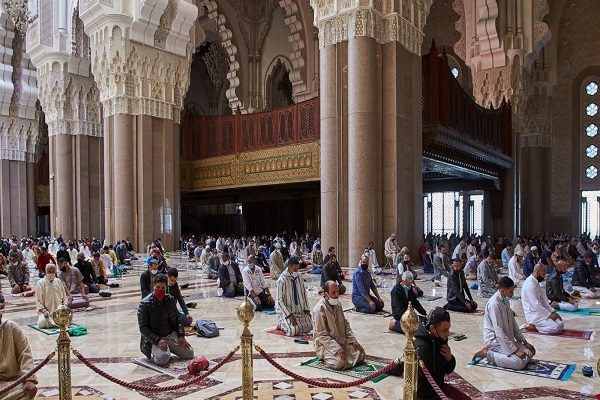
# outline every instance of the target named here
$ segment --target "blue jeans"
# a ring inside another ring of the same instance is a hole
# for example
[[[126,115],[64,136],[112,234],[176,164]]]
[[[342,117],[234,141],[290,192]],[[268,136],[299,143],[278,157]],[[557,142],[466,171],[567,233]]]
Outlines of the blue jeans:
[[[371,295],[368,295],[375,304],[375,310],[372,309],[368,301],[362,296],[358,295],[352,297],[352,301],[357,311],[362,313],[371,314],[382,310],[384,305],[382,301]]]
[[[180,312],[181,317],[182,321],[182,325],[185,327],[191,326],[191,324],[188,319],[185,313]]]

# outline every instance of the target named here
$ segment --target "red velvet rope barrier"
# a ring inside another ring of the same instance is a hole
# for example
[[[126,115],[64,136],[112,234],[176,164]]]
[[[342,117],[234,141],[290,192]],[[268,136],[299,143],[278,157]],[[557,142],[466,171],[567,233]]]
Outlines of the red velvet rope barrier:
[[[224,364],[229,361],[238,350],[240,346],[236,346],[224,359],[201,375],[176,385],[162,387],[152,386],[147,386],[129,383],[114,377],[101,370],[94,365],[75,349],[72,349],[74,355],[85,365],[101,376],[112,382],[129,389],[144,392],[163,392],[167,391],[178,390],[203,380],[217,370]]]
[[[43,367],[55,356],[56,352],[54,351],[46,357],[43,361],[30,371],[11,384],[0,390],[0,399],[4,395],[9,392],[28,379]]]
[[[422,360],[419,360],[419,364],[425,376],[432,387],[438,395],[439,396],[441,400],[448,400],[447,396],[444,394],[437,384],[424,364]]]
[[[308,384],[324,388],[331,388],[340,389],[352,387],[360,385],[381,375],[388,372],[396,366],[400,361],[397,359],[387,365],[383,368],[361,379],[353,381],[341,383],[329,383],[304,377],[290,371],[273,360],[263,349],[256,345],[255,344],[255,349],[273,366],[285,374],[293,378]]]

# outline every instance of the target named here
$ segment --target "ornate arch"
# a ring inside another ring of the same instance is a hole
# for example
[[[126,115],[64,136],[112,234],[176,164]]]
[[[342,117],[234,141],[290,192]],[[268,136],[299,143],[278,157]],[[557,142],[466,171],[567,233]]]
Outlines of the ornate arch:
[[[308,88],[306,83],[307,79],[306,62],[307,57],[306,50],[306,45],[310,44],[305,28],[306,20],[301,13],[302,5],[298,4],[298,0],[280,0],[279,3],[284,12],[284,23],[289,27],[290,31],[289,41],[292,46],[293,50],[290,56],[290,62],[292,67],[289,71],[289,77],[292,84],[295,102],[299,102],[298,96],[306,92]],[[309,26],[312,27],[312,21]],[[309,31],[312,33],[312,29]]]
[[[291,62],[282,56],[277,56],[272,61],[267,69],[265,76],[265,101],[267,109],[273,109],[282,105],[277,104],[276,93],[276,86],[283,78],[287,72],[291,83],[291,72],[292,66]],[[292,101],[294,100],[292,96]]]

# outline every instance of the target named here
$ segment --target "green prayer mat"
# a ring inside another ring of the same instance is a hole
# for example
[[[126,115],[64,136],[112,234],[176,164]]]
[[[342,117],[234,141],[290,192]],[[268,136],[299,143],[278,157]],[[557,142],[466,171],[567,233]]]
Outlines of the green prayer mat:
[[[367,358],[361,363],[347,370],[335,370],[328,367],[317,357],[311,359],[301,363],[304,366],[308,366],[325,370],[359,379],[367,376],[383,368],[388,364],[381,362],[372,360]],[[371,381],[375,383],[380,381],[390,375],[388,373],[384,373],[373,379]]]
[[[391,312],[384,310],[368,314],[357,311],[354,307],[346,309],[342,310],[345,312],[356,314],[371,316],[378,316],[389,317],[393,315]]]
[[[29,327],[43,333],[47,335],[52,335],[61,333],[60,332],[60,328],[40,328],[35,324],[30,324]],[[68,329],[75,328],[86,328],[87,330],[87,327],[81,326],[74,324],[70,324],[72,325],[69,325]]]

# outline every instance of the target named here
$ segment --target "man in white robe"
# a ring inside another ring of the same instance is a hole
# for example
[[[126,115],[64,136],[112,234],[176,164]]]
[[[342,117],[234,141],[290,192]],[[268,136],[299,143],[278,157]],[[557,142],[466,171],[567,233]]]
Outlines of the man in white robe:
[[[277,292],[275,310],[279,318],[278,328],[286,332],[287,336],[296,336],[306,334],[313,329],[310,310],[303,278],[298,271],[299,267],[299,260],[295,257],[291,257],[288,261],[287,269],[283,271],[276,284]]]
[[[26,336],[17,323],[9,320],[2,320],[2,311],[0,311],[0,389],[2,389],[20,378],[34,368],[34,363],[30,347]],[[37,392],[37,379],[34,374],[22,384],[10,391],[1,398],[4,400],[16,400],[33,399]]]
[[[338,370],[342,370],[351,368],[364,360],[365,354],[364,350],[355,337],[345,316],[339,300],[339,294],[337,282],[331,281],[326,281],[324,287],[323,292],[323,296],[316,305],[313,310],[312,318],[314,327],[314,344],[316,353],[319,359],[332,369]]]
[[[546,266],[540,263],[534,267],[534,272],[524,281],[521,293],[521,299],[528,329],[536,330],[540,333],[550,335],[559,333],[564,330],[564,322],[551,306],[547,297],[546,290],[539,285],[544,280],[546,273]]]
[[[523,258],[523,253],[521,250],[517,250],[514,254],[510,259],[508,263],[508,270],[509,274],[508,275],[514,282],[516,287],[520,285],[526,278],[523,273],[520,263]]]
[[[46,276],[38,281],[36,287],[36,307],[39,315],[38,318],[38,327],[43,329],[50,328],[56,328],[57,324],[52,320],[52,313],[65,301],[67,297],[64,285],[60,280],[56,278],[56,267],[53,263],[46,266]]]
[[[500,367],[518,370],[522,370],[533,357],[535,354],[535,348],[531,344],[527,342],[516,321],[513,311],[510,306],[509,301],[513,296],[515,287],[513,281],[506,276],[500,279],[497,292],[490,298],[486,304],[483,327],[483,336],[485,347],[475,353],[474,358],[487,356],[488,362],[496,365]]]

